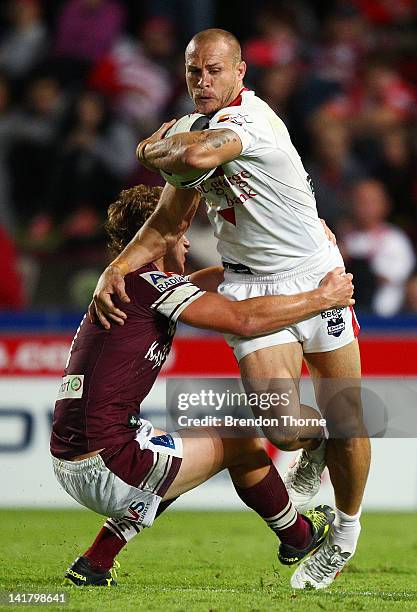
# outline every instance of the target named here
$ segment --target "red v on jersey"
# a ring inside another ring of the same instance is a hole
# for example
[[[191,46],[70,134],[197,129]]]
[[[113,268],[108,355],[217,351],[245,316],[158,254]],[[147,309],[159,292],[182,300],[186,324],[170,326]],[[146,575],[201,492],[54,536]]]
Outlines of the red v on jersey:
[[[236,226],[236,217],[234,207],[230,207],[222,210],[219,210],[218,213],[220,215],[227,221],[232,224]]]

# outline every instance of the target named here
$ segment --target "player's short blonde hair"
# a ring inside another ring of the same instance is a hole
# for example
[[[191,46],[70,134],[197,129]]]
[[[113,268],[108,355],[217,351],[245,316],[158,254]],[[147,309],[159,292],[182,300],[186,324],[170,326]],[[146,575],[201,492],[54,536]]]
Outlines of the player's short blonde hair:
[[[111,204],[108,209],[108,217],[104,227],[109,238],[108,245],[113,255],[116,255],[122,251],[153,212],[158,204],[162,190],[162,187],[151,187],[144,185],[139,185],[132,188],[121,191],[116,201]]]
[[[228,31],[218,28],[210,28],[196,33],[186,47],[185,54],[187,58],[188,53],[192,52],[202,44],[214,42],[222,42],[227,45],[229,49],[230,57],[235,65],[242,61],[241,48],[240,44],[235,35]]]

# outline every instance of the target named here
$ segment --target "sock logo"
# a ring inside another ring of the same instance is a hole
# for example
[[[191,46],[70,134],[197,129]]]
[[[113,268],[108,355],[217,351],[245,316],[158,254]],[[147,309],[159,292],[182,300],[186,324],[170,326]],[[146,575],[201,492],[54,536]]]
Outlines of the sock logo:
[[[132,502],[127,509],[127,513],[123,518],[136,523],[142,523],[149,509],[150,503],[140,502]]]

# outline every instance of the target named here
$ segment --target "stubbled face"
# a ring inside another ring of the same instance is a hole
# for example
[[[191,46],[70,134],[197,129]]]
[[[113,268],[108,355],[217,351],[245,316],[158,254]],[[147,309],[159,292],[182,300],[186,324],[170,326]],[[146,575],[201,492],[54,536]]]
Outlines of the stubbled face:
[[[174,272],[179,274],[183,274],[184,272],[186,256],[190,247],[190,243],[185,235],[165,254],[164,260],[164,267],[165,271]]]
[[[247,65],[242,61],[238,63],[228,44],[220,40],[220,41],[197,44],[192,43],[187,47],[185,59],[186,77],[188,92],[194,103],[197,112],[204,114],[211,114],[227,106],[236,98],[243,86],[243,80]]]

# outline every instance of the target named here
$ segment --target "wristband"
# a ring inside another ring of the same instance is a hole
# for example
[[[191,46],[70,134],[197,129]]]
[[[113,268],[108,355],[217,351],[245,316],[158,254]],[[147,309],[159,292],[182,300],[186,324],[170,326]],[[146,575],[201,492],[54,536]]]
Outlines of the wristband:
[[[131,272],[130,267],[127,263],[126,263],[114,261],[109,264],[108,269],[113,267],[117,268],[123,278],[129,273]]]

